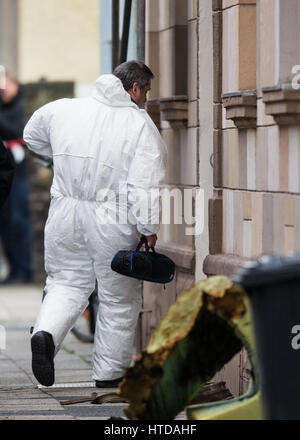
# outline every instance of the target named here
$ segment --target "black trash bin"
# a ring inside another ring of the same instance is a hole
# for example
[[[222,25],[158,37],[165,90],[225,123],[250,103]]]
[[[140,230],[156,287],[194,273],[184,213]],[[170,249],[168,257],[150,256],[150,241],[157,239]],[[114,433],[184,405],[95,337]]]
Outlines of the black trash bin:
[[[264,418],[268,420],[300,420],[300,253],[287,256],[266,256],[256,261],[251,262],[235,273],[233,280],[243,286],[249,296],[252,310],[259,376],[264,414]]]

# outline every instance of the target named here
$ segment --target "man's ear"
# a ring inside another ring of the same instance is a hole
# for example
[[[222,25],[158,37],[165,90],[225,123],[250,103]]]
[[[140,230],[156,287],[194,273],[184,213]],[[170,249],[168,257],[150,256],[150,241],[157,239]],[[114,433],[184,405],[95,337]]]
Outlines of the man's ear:
[[[137,82],[134,82],[132,87],[132,91],[135,95],[138,91],[139,86]]]

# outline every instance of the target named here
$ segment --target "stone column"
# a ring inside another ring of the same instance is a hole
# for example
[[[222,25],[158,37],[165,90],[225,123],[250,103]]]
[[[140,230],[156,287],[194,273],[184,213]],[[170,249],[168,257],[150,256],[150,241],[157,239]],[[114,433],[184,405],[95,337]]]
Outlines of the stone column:
[[[147,110],[158,127],[167,144],[169,157],[166,183],[169,188],[175,187],[183,190],[185,186],[196,185],[196,138],[187,133],[188,110],[187,93],[187,61],[188,57],[187,26],[187,3],[180,0],[147,0],[146,5],[146,60],[156,77],[152,84],[152,88],[147,106]],[[184,245],[192,245],[191,237],[186,237],[184,233],[184,225],[162,225],[160,232],[160,239]]]
[[[213,175],[212,160],[214,145],[214,56],[213,45],[214,41],[213,36],[213,7],[212,0],[203,2],[199,0],[198,5],[197,23],[198,27],[198,44],[197,82],[199,105],[199,131],[198,154],[199,161],[198,166],[198,180],[197,184],[204,192],[204,230],[201,235],[195,237],[196,259],[196,280],[204,279],[203,264],[205,258],[209,252],[209,201],[213,196]]]
[[[256,125],[256,16],[256,0],[247,1],[241,0],[223,0],[222,6],[223,10],[222,18],[223,22],[222,53],[222,67],[223,71],[222,80],[222,91],[224,104],[223,115],[225,128],[231,128],[235,126],[239,128],[248,128]]]
[[[260,0],[259,5],[260,29],[261,33],[260,58],[259,70],[260,72],[260,81],[258,85],[259,95],[263,100],[261,113],[268,115],[273,117],[278,126],[299,124],[300,120],[300,93],[299,89],[300,77],[300,53],[299,40],[300,32],[299,28],[300,14],[300,3],[296,0],[291,0],[288,4],[282,0],[268,0],[265,2]],[[270,29],[268,35],[266,35],[266,29]],[[294,80],[296,87],[293,87]]]
[[[160,130],[168,149],[168,165],[166,183],[166,189],[179,191],[183,199],[184,189],[190,189],[198,185],[198,131],[199,127],[198,114],[198,41],[197,34],[193,32],[197,28],[198,12],[198,1],[189,2],[181,0],[146,0],[146,60],[156,77],[152,84],[152,88],[147,106],[148,112]],[[174,218],[179,212],[181,205],[177,206],[176,213],[172,202],[171,207],[171,224],[161,225],[157,250],[170,256],[176,262],[176,277],[173,282],[166,286],[166,291],[162,286],[151,283],[144,283],[143,296],[144,300],[144,308],[152,312],[142,314],[141,324],[142,328],[142,339],[141,343],[144,348],[148,344],[150,333],[158,323],[162,315],[185,289],[193,285],[195,278],[195,261],[194,240],[193,236],[186,235],[186,224],[176,224]],[[183,211],[179,220],[183,220]]]

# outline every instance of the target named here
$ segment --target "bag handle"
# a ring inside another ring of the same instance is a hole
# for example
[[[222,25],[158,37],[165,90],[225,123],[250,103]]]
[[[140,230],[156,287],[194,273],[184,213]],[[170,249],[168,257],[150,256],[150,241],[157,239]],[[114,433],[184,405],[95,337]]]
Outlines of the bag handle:
[[[148,242],[145,236],[142,236],[137,246],[136,251],[139,251],[142,245],[145,244],[146,250],[146,254],[148,255],[150,249],[152,250],[155,255],[156,253],[156,252],[154,248],[154,247],[149,248],[148,243]]]

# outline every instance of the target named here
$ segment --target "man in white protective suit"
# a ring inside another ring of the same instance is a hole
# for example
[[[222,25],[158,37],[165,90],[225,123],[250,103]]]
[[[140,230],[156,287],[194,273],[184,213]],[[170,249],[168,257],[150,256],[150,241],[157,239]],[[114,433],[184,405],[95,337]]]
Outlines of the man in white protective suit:
[[[155,246],[159,224],[159,189],[163,183],[166,169],[167,153],[166,147],[156,127],[143,108],[153,77],[151,70],[141,62],[131,61],[119,65],[112,75],[102,75],[97,79],[92,98],[80,99],[63,99],[47,104],[34,113],[24,130],[24,139],[31,152],[53,158],[54,175],[51,191],[51,202],[45,230],[45,267],[47,275],[44,299],[33,330],[31,341],[33,373],[38,381],[45,386],[53,385],[55,379],[54,358],[67,334],[88,304],[88,299],[95,287],[96,279],[98,284],[99,305],[94,342],[93,375],[97,387],[113,387],[118,385],[131,362],[135,330],[142,303],[141,281],[114,273],[110,267],[111,260],[119,249],[135,249],[141,235],[146,236],[149,247]]]

